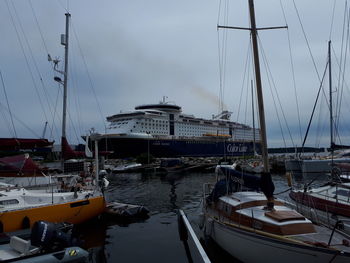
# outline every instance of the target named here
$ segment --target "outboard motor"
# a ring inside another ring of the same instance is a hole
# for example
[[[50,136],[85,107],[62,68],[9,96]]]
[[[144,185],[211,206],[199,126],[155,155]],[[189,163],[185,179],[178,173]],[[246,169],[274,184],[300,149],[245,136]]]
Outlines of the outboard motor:
[[[107,177],[108,174],[106,170],[101,170],[99,173],[99,184],[102,189],[103,190],[104,190],[108,187],[109,183],[109,182],[106,177]]]
[[[38,221],[35,222],[31,231],[31,244],[38,247],[42,248],[44,250],[54,250],[58,248],[64,248],[70,246],[77,246],[81,245],[76,238],[72,238],[72,235],[64,232],[59,229],[56,224],[45,221]]]

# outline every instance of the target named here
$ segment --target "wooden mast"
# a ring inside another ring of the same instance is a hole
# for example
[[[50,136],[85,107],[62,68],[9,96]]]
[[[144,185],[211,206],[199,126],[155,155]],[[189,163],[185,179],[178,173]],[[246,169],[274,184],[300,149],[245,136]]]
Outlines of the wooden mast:
[[[268,154],[267,145],[266,126],[265,119],[264,106],[262,88],[261,80],[260,65],[258,48],[257,37],[257,31],[255,17],[255,13],[253,0],[249,0],[249,6],[251,26],[251,32],[253,49],[254,61],[255,72],[256,84],[257,94],[259,113],[259,118],[261,134],[261,148],[264,167],[264,172],[269,172],[269,167]]]
[[[267,173],[269,172],[269,164],[268,157],[267,142],[266,129],[264,108],[262,88],[261,80],[260,65],[258,48],[257,35],[258,30],[276,29],[287,28],[287,26],[272,27],[258,28],[256,26],[254,4],[254,0],[249,0],[249,7],[251,27],[249,28],[242,27],[224,26],[218,26],[218,28],[239,29],[244,30],[248,30],[251,32],[253,49],[254,62],[256,82],[257,96],[258,102],[259,118],[261,134],[261,148],[264,167],[264,172]]]

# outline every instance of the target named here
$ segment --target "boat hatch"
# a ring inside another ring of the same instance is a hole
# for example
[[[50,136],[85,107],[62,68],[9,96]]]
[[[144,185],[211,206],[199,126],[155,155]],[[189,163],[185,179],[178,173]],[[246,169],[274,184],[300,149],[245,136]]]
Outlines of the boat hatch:
[[[292,211],[273,211],[265,212],[265,216],[266,216],[275,220],[279,222],[291,221],[296,220],[305,220],[305,217],[295,211],[291,210]]]

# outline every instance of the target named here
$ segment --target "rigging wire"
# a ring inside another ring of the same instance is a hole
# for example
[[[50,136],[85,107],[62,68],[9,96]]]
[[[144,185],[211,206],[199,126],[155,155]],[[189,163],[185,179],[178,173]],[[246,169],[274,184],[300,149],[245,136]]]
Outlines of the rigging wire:
[[[314,57],[312,53],[310,45],[302,22],[301,19],[299,12],[295,3],[295,0],[293,0],[294,7],[298,18],[298,20],[300,24],[303,34],[305,40],[313,63],[315,71],[316,71],[317,76],[319,80],[320,83],[321,81],[321,80],[316,64]]]
[[[350,18],[349,14],[350,8],[348,11],[347,5],[347,1],[346,1],[343,25],[342,45],[341,48],[341,56],[339,66],[338,89],[341,92],[337,92],[337,97],[336,118],[335,123],[334,125],[336,130],[338,130],[340,114],[342,102],[344,88],[345,82],[345,75],[347,60],[347,55],[349,43],[349,23],[350,21],[349,16]],[[345,22],[346,24],[346,30],[345,45],[344,42],[344,38]],[[342,64],[344,48],[345,49],[344,60]],[[336,58],[335,50],[334,52],[333,47],[333,45],[332,47],[333,53],[334,53]]]
[[[321,142],[321,138],[324,133],[325,127],[325,123],[323,122],[327,119],[321,117],[324,116],[322,112],[322,109],[324,109],[323,103],[327,100],[321,98],[320,105],[319,103],[318,109],[319,107],[318,114],[318,119],[317,123],[316,134],[315,147],[319,147]],[[323,88],[324,82],[323,84],[322,82],[322,90]]]
[[[15,16],[19,25],[19,27],[22,33],[27,47],[29,51],[30,57],[32,59],[34,66],[36,70],[39,75],[39,78],[42,80],[41,74],[40,73],[35,59],[34,58],[33,53],[31,48],[27,37],[21,21],[18,15],[17,10],[13,2],[14,1],[11,1],[12,7],[14,11]],[[26,57],[28,68],[30,71],[33,83],[35,87],[37,95],[39,99],[39,101],[43,110],[44,115],[46,120],[48,119],[46,115],[44,107],[38,88],[34,79],[34,76],[32,71],[30,68],[29,61],[27,57],[26,55]],[[9,12],[12,18],[12,12],[11,14],[10,9],[8,9]],[[19,34],[18,35],[18,39],[20,39]],[[23,47],[23,52],[25,52],[24,49]],[[16,32],[18,32],[17,29]]]
[[[247,95],[250,93],[249,83],[250,84],[248,80],[249,80],[249,75],[246,80],[245,95],[245,106],[244,119],[243,123],[247,123],[247,118],[248,102],[248,98],[251,96]],[[245,137],[246,129],[244,129],[243,133],[244,139]]]
[[[293,0],[294,8],[296,12],[298,19],[300,25],[303,33],[304,38],[306,42],[310,56],[311,56],[312,62],[318,78],[320,85],[316,98],[309,123],[304,138],[302,145],[302,149],[304,146],[306,141],[307,135],[308,135],[312,120],[316,106],[316,105],[318,101],[320,92],[322,91],[324,98],[328,98],[327,97],[323,88],[322,90],[324,74],[322,78],[321,78],[318,70],[316,64],[314,57],[312,53],[310,45],[300,16],[298,9],[295,3],[295,0]],[[330,108],[330,106],[327,100],[326,103],[329,110]]]
[[[304,148],[307,137],[311,126],[311,124],[315,111],[321,90],[323,90],[322,88],[324,79],[326,74],[328,65],[328,61],[327,60],[327,64],[324,71],[318,91],[316,98],[316,100],[314,104],[310,119],[309,120],[309,121],[302,145],[302,148]]]
[[[98,109],[101,119],[103,122],[103,126],[105,129],[106,130],[107,128],[104,119],[100,102],[99,101],[96,92],[96,90],[93,83],[90,72],[89,72],[86,60],[80,44],[79,38],[78,37],[74,26],[72,22],[72,24],[73,32],[77,42],[79,52],[83,62],[88,78],[90,86],[90,88],[94,96],[95,101],[97,105]]]
[[[258,39],[261,52],[263,60],[265,67],[267,79],[268,81],[271,94],[271,96],[273,100],[275,110],[279,125],[283,142],[284,143],[284,147],[287,148],[286,142],[283,131],[282,123],[278,112],[275,95],[272,88],[273,86],[275,89],[275,91],[277,95],[277,100],[280,102],[276,88],[272,76],[267,60],[266,54],[265,54],[261,40],[259,36],[258,35]],[[281,111],[284,117],[283,109],[280,104]],[[292,143],[294,145],[292,138],[291,137]],[[288,129],[288,125],[286,123],[286,125]]]
[[[50,111],[52,118],[52,125],[49,125],[50,135],[51,140],[53,140],[53,133],[55,130],[56,134],[60,134],[60,133],[55,122],[56,115],[57,109],[57,97],[54,104],[53,101],[54,101],[49,94],[46,89],[44,89],[45,86],[41,77],[40,78],[43,87],[45,96],[48,104],[48,108]],[[33,16],[41,38],[41,41],[45,50],[47,54],[51,54],[49,53],[47,45],[41,27],[31,0],[29,0],[29,2]],[[53,67],[51,68],[54,75],[54,71]],[[55,105],[54,109],[50,106]],[[58,91],[59,93],[59,88]]]
[[[218,54],[219,78],[219,107],[218,111],[220,114],[221,108],[222,88],[223,87],[222,72],[221,58],[220,43],[220,36],[219,29],[217,26],[217,42]],[[220,0],[219,3],[219,7],[217,21],[217,25],[219,25],[219,21],[221,14],[221,7],[222,1]]]
[[[331,36],[332,36],[333,29],[334,19],[335,9],[337,0],[334,0],[333,4],[333,8],[331,20],[331,23],[329,36],[329,40],[333,39],[332,38]]]
[[[44,47],[47,54],[49,54],[48,48],[47,47],[46,42],[43,35],[41,28],[39,23],[34,9],[32,4],[32,0],[30,0],[28,1],[33,15],[36,23],[36,25],[40,34],[41,39]]]
[[[12,115],[13,119],[17,121],[19,123],[35,136],[35,137],[40,138],[40,135],[38,134],[22,121],[14,114],[12,112]],[[2,104],[0,101],[0,107],[1,107],[8,112],[9,111],[7,107],[3,105]],[[16,136],[17,138],[17,135]]]
[[[339,60],[335,53],[333,46],[332,47],[333,57],[334,57],[333,61],[336,61],[338,67],[341,72],[342,70],[342,73],[338,75],[344,76],[343,77],[343,83],[341,86],[341,92],[342,92],[341,96],[342,100],[344,95],[344,90],[350,93],[349,85],[347,83],[344,77],[345,73],[345,72],[342,68]],[[339,140],[340,141],[341,141],[339,131],[340,130],[339,127],[340,123],[344,123],[346,123],[346,120],[342,119],[342,122],[340,120],[340,119],[342,116],[340,113],[340,107],[339,110],[336,117],[337,117],[338,120],[336,121],[335,132],[338,134],[336,134]],[[350,111],[350,109],[349,104],[345,104],[344,108],[346,105],[348,108],[349,113]],[[348,43],[347,45],[349,45]]]
[[[81,121],[82,121],[81,113],[80,109],[81,109],[80,105],[79,101],[80,102],[78,94],[79,93],[78,88],[77,79],[74,77],[78,75],[76,74],[78,73],[74,72],[76,68],[79,68],[72,62],[75,62],[72,57],[71,55],[69,58],[69,64],[71,65],[69,68],[70,83],[70,87],[69,91],[74,95],[68,97],[69,99],[69,104],[72,105],[74,100],[76,121],[74,123],[73,120],[73,107],[67,105],[68,115],[69,115],[70,127],[72,127],[74,136],[75,135],[75,140],[79,141],[79,137],[78,134],[77,129],[80,130],[80,134],[82,134],[82,125]],[[74,125],[77,124],[79,125]]]
[[[49,130],[55,128],[57,134],[59,134],[58,131],[57,127],[54,122],[54,111],[57,109],[52,109],[51,105],[53,105],[52,101],[53,101],[49,94],[47,90],[47,86],[44,83],[43,78],[38,67],[36,60],[34,57],[33,53],[28,40],[23,29],[22,24],[20,21],[16,12],[16,15],[19,22],[21,26],[23,34],[27,43],[28,48],[30,52],[36,71],[39,77],[44,96],[45,97],[48,109],[52,118],[52,122],[53,122],[52,128],[49,125]],[[32,2],[33,1],[29,0],[30,7],[37,27],[41,38],[41,41],[46,52],[46,54],[50,54],[49,53],[44,36],[41,29],[37,16],[33,7]],[[46,114],[44,109],[44,113],[46,120],[47,118]],[[13,7],[16,10],[14,4]],[[51,133],[52,135],[52,130]]]
[[[1,80],[2,84],[5,97],[10,117],[13,130],[15,136],[17,139],[17,134],[15,126],[13,120],[12,112],[10,107],[8,98],[5,85],[3,77],[1,70],[0,72]]]
[[[65,10],[65,12],[69,13],[68,2],[68,0],[67,1],[67,7],[65,7],[63,3],[62,4],[61,0],[57,0],[57,1],[61,7]]]
[[[22,42],[20,37],[19,32],[15,23],[15,20],[8,3],[8,0],[4,1],[6,2],[7,8],[10,15],[12,24],[15,30],[17,37],[19,43],[22,51],[22,53],[25,59],[27,67],[31,77],[31,79],[37,95],[46,120],[48,119],[45,112],[44,106],[42,102],[41,96],[40,96],[38,88],[36,84],[34,76],[30,66],[29,60],[26,54],[23,43]],[[20,20],[19,20],[17,12],[13,2],[11,2],[21,30],[25,40],[27,44],[30,51],[31,56],[34,61],[33,54],[30,48],[30,46],[27,38],[24,32],[24,30]],[[37,69],[36,63],[34,63],[34,64]],[[40,72],[39,74],[39,75],[41,79]]]
[[[15,137],[13,133],[13,132],[10,127],[11,127],[11,125],[9,121],[7,119],[4,112],[1,110],[1,114],[4,121],[6,125],[4,125],[7,129],[10,135],[11,133],[13,137]]]
[[[61,84],[57,83],[58,88],[57,89],[57,95],[56,97],[54,110],[53,117],[52,125],[51,129],[50,138],[53,138],[53,133],[55,121],[54,121],[56,118],[56,113],[59,120],[60,121],[59,117],[57,113],[59,97],[62,97],[60,96],[61,92],[60,94],[61,88]],[[57,134],[60,134],[57,132],[56,130]]]
[[[226,71],[227,55],[226,57],[227,49],[227,44],[228,34],[226,29],[222,33],[222,40],[220,40],[220,32],[218,28],[217,30],[218,45],[219,67],[219,76],[220,80],[219,93],[219,113],[223,111],[224,107],[224,92],[226,84]],[[229,1],[226,0],[223,7],[224,11],[223,23],[228,25],[229,9]],[[220,18],[221,14],[221,0],[220,2],[220,8],[219,8],[217,24],[219,25]],[[222,46],[220,46],[220,43],[222,43]]]
[[[240,121],[239,120],[241,108],[242,98],[245,85],[245,80],[247,79],[246,77],[249,71],[250,65],[250,63],[252,59],[251,54],[252,52],[251,47],[252,49],[251,42],[250,40],[249,40],[245,63],[243,76],[242,81],[241,89],[240,93],[240,97],[237,111],[237,115],[236,122]]]
[[[302,134],[301,125],[300,110],[298,100],[298,95],[297,93],[295,73],[294,66],[293,56],[292,52],[290,35],[288,25],[286,16],[284,8],[281,0],[280,1],[280,3],[284,19],[285,23],[287,26],[287,35],[289,50],[290,60],[292,75],[293,84],[295,100],[296,102],[297,113],[298,119],[299,129],[300,143],[302,143]]]

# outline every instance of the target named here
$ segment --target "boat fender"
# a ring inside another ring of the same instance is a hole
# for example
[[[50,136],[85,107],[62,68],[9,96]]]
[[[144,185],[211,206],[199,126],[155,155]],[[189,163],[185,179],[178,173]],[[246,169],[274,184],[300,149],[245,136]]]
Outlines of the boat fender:
[[[342,220],[338,220],[338,218],[335,214],[335,218],[337,221],[336,225],[337,229],[342,230],[346,229],[345,228],[344,222]]]
[[[198,217],[199,217],[199,224],[198,224],[200,229],[202,230],[205,224],[205,218],[204,213],[200,213]]]
[[[286,173],[287,183],[289,187],[292,187],[292,174],[289,172]]]
[[[30,219],[26,216],[25,216],[22,221],[22,229],[25,229],[30,228]]]

